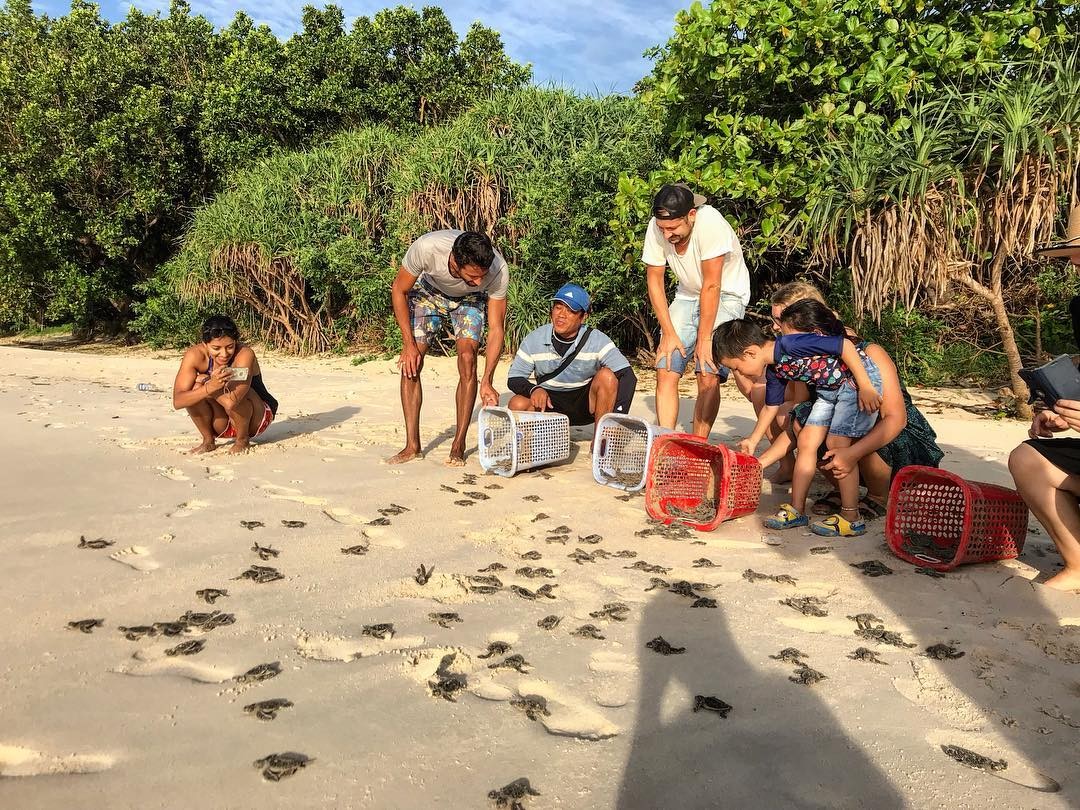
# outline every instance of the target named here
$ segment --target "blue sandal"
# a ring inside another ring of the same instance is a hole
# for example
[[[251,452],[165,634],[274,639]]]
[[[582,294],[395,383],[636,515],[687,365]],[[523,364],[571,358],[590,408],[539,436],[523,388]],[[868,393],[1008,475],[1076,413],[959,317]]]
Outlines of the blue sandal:
[[[774,516],[766,519],[763,524],[770,529],[780,530],[807,526],[809,523],[809,518],[804,514],[799,513],[792,505],[784,503]]]

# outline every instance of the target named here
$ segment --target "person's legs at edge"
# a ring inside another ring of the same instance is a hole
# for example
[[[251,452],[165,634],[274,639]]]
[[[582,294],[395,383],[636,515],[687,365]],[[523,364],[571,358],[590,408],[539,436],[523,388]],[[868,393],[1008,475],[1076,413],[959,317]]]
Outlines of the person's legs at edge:
[[[468,430],[476,400],[478,388],[477,367],[478,341],[461,337],[456,340],[457,365],[459,376],[459,380],[456,392],[456,426],[454,438],[446,464],[450,466],[464,466],[465,443]]]
[[[218,400],[226,414],[235,434],[233,444],[229,449],[228,453],[242,453],[247,451],[249,447],[251,434],[256,431],[263,415],[264,410],[262,401],[255,392],[249,389],[248,394],[238,403],[231,394],[225,394]]]
[[[862,483],[867,488],[867,497],[882,506],[887,506],[892,480],[893,470],[881,457],[877,452],[873,452],[861,459],[858,466],[858,473]]]
[[[1076,500],[1080,495],[1080,476],[1070,475],[1054,465],[1044,456],[1029,445],[1022,444],[1010,453],[1008,467],[1020,494],[1035,516],[1049,533],[1065,563],[1065,568],[1045,582],[1047,586],[1061,590],[1080,590],[1080,506]]]
[[[216,449],[215,438],[217,434],[213,431],[214,409],[210,400],[205,400],[185,409],[199,432],[202,439],[201,443],[190,449],[188,453],[195,454],[209,452]]]
[[[718,413],[721,395],[718,374],[699,371],[696,375],[697,381],[697,399],[695,404],[693,420],[693,433],[702,438],[708,438]]]
[[[792,495],[791,505],[801,514],[806,514],[806,500],[817,466],[817,451],[820,445],[826,440],[829,428],[825,425],[807,425],[800,430],[797,437],[798,454],[796,456],[792,481]]]
[[[859,506],[859,471],[857,465],[847,476],[836,482],[840,495],[841,505],[840,514],[846,520],[853,523],[861,521],[861,516]],[[851,446],[852,441],[850,437],[828,434],[825,441],[827,449],[838,449]],[[816,466],[816,452],[815,454],[815,468]]]
[[[403,371],[400,375],[400,395],[406,430],[406,445],[401,451],[385,461],[391,465],[422,457],[420,439],[420,416],[423,399],[421,376],[428,347],[426,343],[417,343],[420,354],[420,362],[415,377],[407,377]]]
[[[589,395],[589,408],[594,418],[594,431],[593,444],[594,448],[597,435],[598,423],[603,416],[614,410],[618,387],[618,381],[614,373],[609,369],[605,367],[600,369],[590,384]]]
[[[656,368],[656,391],[655,402],[658,426],[669,428],[676,428],[679,414],[679,385],[682,374],[665,368]]]

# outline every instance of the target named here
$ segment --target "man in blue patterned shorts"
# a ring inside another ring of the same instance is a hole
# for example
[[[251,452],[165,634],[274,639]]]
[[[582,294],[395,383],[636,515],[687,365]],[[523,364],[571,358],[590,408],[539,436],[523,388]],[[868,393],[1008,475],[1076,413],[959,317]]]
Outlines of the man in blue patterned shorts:
[[[406,446],[386,462],[396,464],[422,457],[419,424],[423,396],[420,376],[426,352],[433,341],[446,330],[452,331],[456,346],[459,381],[456,394],[456,430],[446,465],[464,466],[465,441],[477,394],[477,356],[487,317],[488,325],[484,373],[478,387],[483,405],[497,405],[500,398],[491,381],[503,348],[508,280],[508,265],[484,234],[443,229],[421,236],[409,247],[392,287],[392,300],[395,317],[402,332],[403,347],[399,362],[401,371],[400,390],[406,430]]]

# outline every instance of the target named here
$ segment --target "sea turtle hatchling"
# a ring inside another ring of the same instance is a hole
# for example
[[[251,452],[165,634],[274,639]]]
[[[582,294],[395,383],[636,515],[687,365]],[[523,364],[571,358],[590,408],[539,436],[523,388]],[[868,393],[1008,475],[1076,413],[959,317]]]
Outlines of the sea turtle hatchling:
[[[524,695],[519,698],[510,700],[509,702],[510,706],[522,710],[530,720],[536,721],[541,716],[550,716],[551,713],[547,707],[547,702],[543,697],[532,695]]]
[[[127,627],[119,625],[118,629],[124,636],[128,640],[133,641],[137,641],[145,637],[155,637],[159,632],[152,626],[133,626]]]
[[[567,534],[556,534],[545,537],[545,542],[549,544],[560,544],[564,545],[568,543],[570,536]]]
[[[939,643],[926,647],[925,652],[926,657],[936,660],[955,660],[963,657],[966,653],[950,645],[942,643]]]
[[[268,546],[262,546],[255,542],[250,550],[255,551],[261,560],[265,561],[279,556],[280,552],[281,551]]]
[[[522,500],[530,502],[538,502],[543,499],[538,495],[532,494],[534,495],[527,495],[522,497]]]
[[[491,483],[484,486],[484,489],[489,490],[500,490],[504,488],[503,486],[497,483]]]
[[[811,668],[804,664],[800,664],[793,675],[789,677],[789,680],[795,683],[807,685],[813,685],[827,678],[825,675]]]
[[[827,554],[831,552],[831,548],[827,546],[818,546],[809,548],[809,553],[815,555],[822,555]]]
[[[589,563],[596,562],[592,554],[582,549],[576,549],[566,556],[579,565],[589,562]]]
[[[297,520],[282,520],[281,524],[283,527],[292,529],[303,528],[307,525],[305,521]]]
[[[548,530],[548,534],[568,534],[572,533],[572,529],[566,525],[561,525],[553,529]]]
[[[377,510],[380,515],[387,516],[396,516],[411,511],[409,508],[396,504],[392,503],[387,507]]]
[[[383,527],[391,525],[391,520],[387,517],[384,516],[368,521],[365,525],[376,527]]]
[[[542,794],[533,788],[527,778],[522,777],[497,790],[493,790],[488,793],[488,798],[492,800],[497,808],[508,808],[508,810],[524,810],[523,800],[530,796],[538,796]]]
[[[471,486],[476,485],[477,481],[477,475],[472,473],[462,473],[462,479],[458,484],[463,485]]]
[[[444,484],[440,484],[440,488],[441,490],[456,494],[459,494],[460,491],[454,487]]]
[[[862,613],[847,617],[856,622],[857,626],[855,632],[856,636],[880,643],[889,644],[893,646],[905,648],[913,648],[917,644],[905,642],[900,634],[893,631],[886,630],[880,618],[868,613]]]
[[[293,702],[287,699],[279,698],[275,699],[268,699],[245,705],[242,709],[247,713],[252,714],[258,719],[264,721],[271,721],[275,719],[278,711],[285,708],[289,708],[294,706]]]
[[[535,517],[531,519],[530,523],[536,523],[551,518],[547,513],[539,512]]]
[[[632,559],[637,557],[637,552],[632,550],[625,549],[615,552],[612,556],[615,558],[619,558]]]
[[[544,567],[527,567],[516,569],[515,574],[521,576],[531,579],[538,578],[553,578],[554,576],[552,569]]]
[[[438,697],[451,702],[456,702],[455,694],[460,691],[466,688],[467,684],[466,679],[462,676],[447,674],[441,674],[437,680],[428,681],[429,688],[433,697]]]
[[[470,575],[466,577],[471,587],[491,588],[496,590],[503,587],[502,581],[496,575]]]
[[[1003,759],[995,760],[960,746],[943,744],[940,749],[948,756],[961,764],[974,769],[990,772],[1005,770],[1009,764]]]
[[[340,549],[341,553],[346,555],[361,556],[367,554],[371,548],[366,544],[358,544],[347,547],[343,547]]]
[[[186,656],[200,653],[205,647],[206,642],[202,639],[193,639],[181,643],[164,651],[166,656]]]
[[[531,550],[520,555],[521,559],[533,561],[542,559],[543,555],[540,551],[536,550]]]
[[[452,623],[460,623],[463,621],[457,612],[433,612],[428,614],[428,619],[437,624],[444,629],[452,629]]]
[[[695,599],[699,598],[699,594],[695,593],[693,589],[693,585],[687,581],[681,580],[673,583],[669,589],[669,592],[682,596]]]
[[[428,568],[422,563],[416,570],[414,578],[418,585],[423,586],[427,584],[433,574],[434,566]]]
[[[769,658],[791,664],[801,664],[804,662],[801,659],[808,657],[807,655],[796,648],[783,648],[777,655],[770,655]]]
[[[625,621],[630,611],[630,607],[624,603],[620,602],[613,602],[611,603],[605,603],[601,609],[596,611],[590,612],[590,617],[608,619],[619,622]]]
[[[467,491],[462,494],[474,500],[481,501],[487,500],[491,497],[489,495],[483,492],[479,491]]]
[[[85,536],[80,536],[78,548],[87,549],[98,550],[106,548],[115,544],[115,541],[109,541],[99,538],[92,540],[86,540]]]
[[[475,501],[467,499],[454,500],[454,504],[461,507],[465,507],[474,505]]]
[[[506,570],[507,566],[498,562],[493,562],[486,567],[482,569],[478,569],[478,573],[485,573]]]
[[[725,720],[734,707],[714,696],[695,695],[692,711],[696,713],[702,710],[717,713]]]
[[[713,609],[718,608],[717,600],[709,597],[699,597],[691,604],[691,608],[711,608]]]
[[[248,569],[232,579],[237,580],[248,579],[258,584],[262,584],[284,579],[286,577],[273,567],[255,565],[251,565]]]
[[[205,588],[196,591],[196,597],[201,599],[212,606],[218,598],[224,597],[228,597],[228,591],[224,589],[210,588]]]
[[[666,656],[685,653],[686,647],[676,647],[672,645],[661,636],[658,636],[645,644],[646,647],[653,650],[659,654]]]
[[[780,584],[787,584],[793,586],[797,586],[797,580],[793,576],[786,574],[779,574],[772,577],[773,581]]]
[[[512,648],[510,643],[503,641],[493,641],[488,643],[486,652],[477,656],[480,659],[484,659],[491,658],[496,655],[502,655],[508,652]]]
[[[395,634],[395,629],[393,623],[378,623],[380,624],[366,625],[362,627],[361,635],[375,638],[379,640],[384,640],[388,638],[392,638]]]
[[[605,640],[606,637],[602,634],[601,630],[592,624],[584,624],[569,634],[576,637],[600,640]]]
[[[810,596],[803,597],[790,597],[779,601],[779,604],[788,606],[806,616],[819,617],[826,617],[829,613],[822,607],[827,603],[818,597]]]
[[[869,560],[858,563],[853,563],[849,565],[858,569],[866,576],[874,578],[894,574],[893,570],[878,560]]]
[[[254,767],[262,770],[262,774],[265,780],[276,782],[293,775],[299,770],[306,767],[314,760],[301,753],[289,752],[271,754],[254,761]]]
[[[752,582],[763,581],[773,579],[770,575],[760,573],[748,568],[742,573],[742,579]]]
[[[935,569],[927,567],[914,567],[914,573],[915,573],[927,576],[931,578],[947,578],[947,575]]]
[[[578,537],[578,542],[591,545],[599,544],[604,538],[598,534],[590,534],[588,535]]]
[[[263,522],[255,520],[248,520],[244,521],[240,521],[240,525],[247,530],[252,531],[257,528],[260,528],[266,526]]]
[[[562,617],[555,615],[549,615],[538,620],[537,625],[540,629],[549,630],[553,629],[561,622]]]
[[[650,580],[650,586],[644,589],[646,592],[661,588],[666,589],[670,587],[671,583],[659,577],[652,577]]]
[[[216,610],[209,613],[189,611],[185,612],[177,621],[204,631],[208,632],[219,627],[235,624],[235,615],[231,613],[226,613]]]
[[[718,567],[710,559],[706,558],[695,559],[692,563],[692,567],[697,568],[709,568]]]
[[[240,683],[254,683],[272,679],[281,673],[282,668],[279,662],[273,662],[260,664],[239,675],[235,676],[234,680]]]
[[[500,662],[489,664],[487,668],[494,669],[499,669],[506,668],[513,669],[523,674],[528,674],[531,665],[519,654],[510,655]]]
[[[511,591],[523,598],[529,600],[534,600],[540,597],[552,599],[556,598],[553,593],[553,589],[558,586],[546,583],[542,585],[534,592],[521,586],[515,585],[510,586]]]
[[[153,627],[162,635],[169,637],[175,637],[186,631],[190,624],[182,619],[177,621],[154,622]]]
[[[645,561],[638,561],[629,566],[624,566],[624,569],[629,570],[637,570],[649,573],[662,574],[666,574],[670,572],[670,568],[658,565],[650,564]]]
[[[889,663],[880,659],[877,653],[868,648],[862,647],[858,647],[848,656],[850,659],[878,664],[886,665]]]
[[[101,627],[105,624],[103,619],[83,619],[81,620],[69,621],[66,626],[70,629],[77,630],[85,634],[92,634],[93,629],[97,627]]]

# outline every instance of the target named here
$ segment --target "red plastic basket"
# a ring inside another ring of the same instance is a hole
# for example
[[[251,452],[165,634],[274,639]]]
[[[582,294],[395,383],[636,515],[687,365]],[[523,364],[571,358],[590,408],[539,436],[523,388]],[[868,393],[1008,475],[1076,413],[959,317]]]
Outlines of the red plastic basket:
[[[1013,489],[984,483],[967,481],[952,473],[932,467],[908,466],[897,473],[892,484],[886,526],[887,541],[893,553],[908,562],[942,571],[954,569],[957,565],[1016,558],[1022,550],[1027,535],[1028,509],[1019,495]]]
[[[712,531],[724,521],[755,512],[761,495],[762,470],[755,457],[735,452],[726,447],[711,445],[698,437],[688,434],[668,434],[655,439],[650,457],[645,493],[646,508],[649,515],[666,523],[677,521],[703,531]]]

